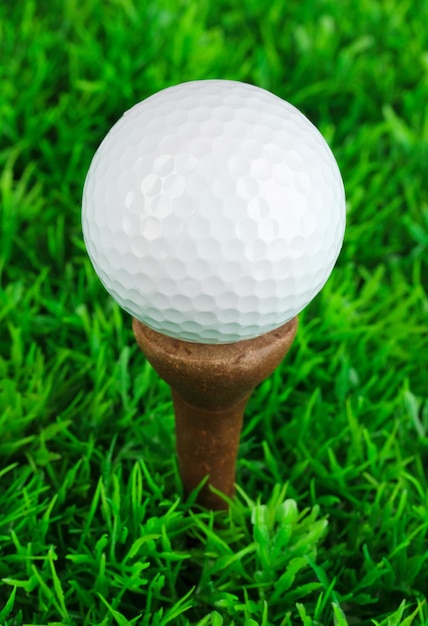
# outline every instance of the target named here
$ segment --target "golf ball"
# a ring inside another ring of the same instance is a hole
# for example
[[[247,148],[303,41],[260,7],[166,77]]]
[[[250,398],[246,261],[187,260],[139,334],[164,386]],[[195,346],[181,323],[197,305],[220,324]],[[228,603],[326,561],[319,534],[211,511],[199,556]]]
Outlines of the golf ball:
[[[82,223],[85,243],[94,268],[106,289],[123,309],[152,329],[180,340],[210,344],[227,343],[253,338],[279,327],[299,313],[316,295],[328,279],[342,246],[345,224],[345,200],[343,184],[335,158],[321,134],[301,112],[272,93],[252,85],[226,80],[202,80],[175,85],[152,95],[126,112],[105,137],[92,160],[84,186]]]

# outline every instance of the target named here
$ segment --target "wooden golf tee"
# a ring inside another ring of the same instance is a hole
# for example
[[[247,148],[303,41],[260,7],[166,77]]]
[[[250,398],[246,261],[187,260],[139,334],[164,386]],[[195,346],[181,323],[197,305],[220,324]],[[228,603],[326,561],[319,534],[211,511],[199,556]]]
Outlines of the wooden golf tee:
[[[230,344],[213,345],[187,342],[168,337],[150,329],[137,320],[133,319],[133,330],[139,347],[157,372],[171,387],[175,413],[177,451],[180,473],[186,494],[190,492],[206,477],[210,477],[198,494],[198,503],[212,510],[227,508],[227,502],[210,489],[210,485],[231,498],[234,494],[235,469],[244,410],[253,389],[273,372],[288,352],[297,331],[297,316],[283,326],[259,337]]]

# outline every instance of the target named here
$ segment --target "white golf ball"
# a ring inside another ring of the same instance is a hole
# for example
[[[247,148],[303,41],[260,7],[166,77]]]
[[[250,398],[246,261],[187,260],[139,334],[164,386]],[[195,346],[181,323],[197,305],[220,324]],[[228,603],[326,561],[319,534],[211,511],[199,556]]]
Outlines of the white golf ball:
[[[253,338],[279,327],[299,313],[317,294],[328,279],[341,248],[345,225],[345,197],[341,176],[333,154],[318,130],[293,106],[259,87],[227,80],[201,80],[167,88],[131,108],[110,130],[95,154],[86,179],[83,196],[83,233],[89,256],[103,285],[123,309],[152,329],[181,340],[211,344],[228,343]]]

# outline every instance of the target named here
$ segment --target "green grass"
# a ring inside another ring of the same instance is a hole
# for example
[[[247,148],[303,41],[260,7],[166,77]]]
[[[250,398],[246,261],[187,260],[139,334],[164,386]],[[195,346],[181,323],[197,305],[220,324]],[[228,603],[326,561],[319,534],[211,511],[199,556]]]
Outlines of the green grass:
[[[46,2],[25,0],[0,4],[0,618],[2,626],[38,625],[203,626],[428,625],[428,496],[426,467],[428,460],[428,200],[427,196],[428,160],[428,3],[408,0],[225,1],[196,0],[53,0]],[[340,164],[347,192],[348,224],[343,251],[327,287],[301,315],[297,340],[283,365],[253,394],[248,407],[238,462],[239,492],[228,513],[208,513],[183,497],[174,450],[174,418],[169,392],[134,345],[130,319],[108,297],[94,273],[84,249],[80,224],[80,200],[84,178],[95,148],[122,111],[165,86],[187,80],[214,77],[233,78],[264,86],[298,106],[324,133]]]

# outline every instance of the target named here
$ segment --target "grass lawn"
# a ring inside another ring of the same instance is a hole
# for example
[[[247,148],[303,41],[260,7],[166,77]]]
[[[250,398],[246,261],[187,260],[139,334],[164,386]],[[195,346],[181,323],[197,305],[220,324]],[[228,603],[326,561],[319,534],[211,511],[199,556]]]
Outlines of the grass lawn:
[[[49,0],[4,0],[0,10],[0,625],[183,626],[428,625],[428,488],[428,296],[428,3],[424,0],[270,0]],[[339,161],[347,192],[348,224],[343,250],[333,275],[320,295],[301,313],[297,338],[285,362],[252,396],[246,415],[238,464],[239,492],[228,513],[209,513],[183,497],[174,450],[174,417],[169,391],[144,359],[133,338],[130,319],[106,294],[91,266],[83,244],[80,222],[81,191],[89,163],[101,139],[124,110],[161,88],[187,80],[218,77],[246,81],[268,89],[299,107],[322,131]]]

